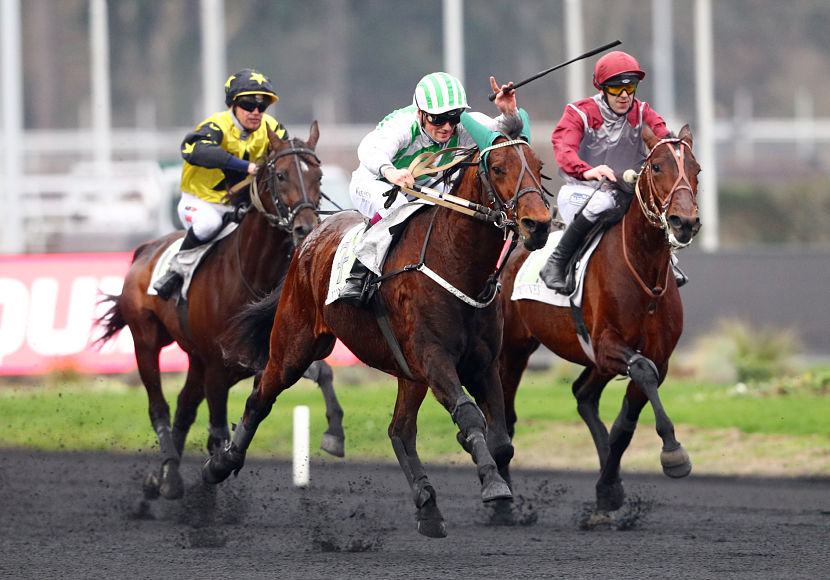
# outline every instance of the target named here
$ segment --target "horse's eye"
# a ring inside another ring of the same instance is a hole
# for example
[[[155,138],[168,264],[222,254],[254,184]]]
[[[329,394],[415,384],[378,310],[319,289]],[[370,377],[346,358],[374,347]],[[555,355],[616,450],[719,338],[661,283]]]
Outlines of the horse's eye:
[[[492,168],[492,172],[496,175],[500,175],[504,173],[502,169],[498,166],[493,166]]]
[[[288,178],[286,173],[281,171],[277,171],[275,175],[277,180],[281,182],[285,182]]]
[[[660,172],[660,168],[659,164],[655,163],[654,162],[651,166],[651,167],[653,171],[658,173]]]

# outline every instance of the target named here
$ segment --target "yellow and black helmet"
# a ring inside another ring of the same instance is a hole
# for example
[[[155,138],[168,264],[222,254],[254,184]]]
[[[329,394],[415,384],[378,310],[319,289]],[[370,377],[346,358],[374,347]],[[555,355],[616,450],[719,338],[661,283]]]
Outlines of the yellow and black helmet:
[[[278,98],[270,82],[269,78],[254,69],[244,69],[228,77],[225,86],[225,92],[226,96],[225,100],[226,106],[230,107],[238,97],[246,95],[264,95],[271,99],[272,103],[277,101]]]

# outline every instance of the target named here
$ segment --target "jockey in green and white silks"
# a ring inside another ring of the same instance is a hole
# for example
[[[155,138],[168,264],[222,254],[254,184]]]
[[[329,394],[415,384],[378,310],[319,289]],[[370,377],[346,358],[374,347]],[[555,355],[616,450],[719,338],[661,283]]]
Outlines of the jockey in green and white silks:
[[[359,167],[353,172],[349,189],[351,198],[356,208],[374,222],[410,200],[399,194],[389,209],[383,207],[387,199],[383,194],[393,185],[412,185],[413,179],[407,168],[416,155],[426,152],[435,152],[454,147],[474,147],[475,141],[459,122],[461,113],[469,108],[464,89],[458,79],[446,73],[438,72],[424,76],[416,87],[412,105],[394,111],[385,117],[374,130],[364,137],[358,147]],[[495,118],[476,112],[468,113],[488,129],[497,130],[505,115],[517,112],[515,92],[511,91],[506,95],[501,91],[495,101],[502,114]],[[423,176],[417,182],[425,186],[435,177]],[[436,164],[448,163],[452,158],[437,159]],[[491,76],[491,84],[495,92],[500,90]]]

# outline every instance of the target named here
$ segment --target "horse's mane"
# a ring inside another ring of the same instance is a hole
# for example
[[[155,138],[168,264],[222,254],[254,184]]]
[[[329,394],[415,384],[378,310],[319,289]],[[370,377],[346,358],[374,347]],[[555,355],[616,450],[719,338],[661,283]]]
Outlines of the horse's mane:
[[[519,137],[524,127],[524,121],[517,111],[516,113],[505,116],[500,125],[501,132],[505,134],[510,139],[515,139]]]

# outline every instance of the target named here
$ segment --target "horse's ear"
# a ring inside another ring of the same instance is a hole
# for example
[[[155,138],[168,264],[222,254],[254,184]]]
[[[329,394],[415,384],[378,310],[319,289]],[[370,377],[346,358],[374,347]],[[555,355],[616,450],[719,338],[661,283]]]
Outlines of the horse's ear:
[[[691,150],[693,143],[693,138],[691,130],[689,125],[685,124],[681,129],[679,133],[679,138],[687,143]]]
[[[658,138],[647,124],[644,124],[642,130],[642,137],[648,149],[651,150],[658,143],[660,139]]]
[[[283,144],[283,141],[271,128],[266,122],[267,135],[269,140],[271,150],[274,151],[281,149]]]
[[[307,142],[307,146],[314,151],[319,138],[319,129],[317,120],[314,120],[311,125],[309,138]]]

